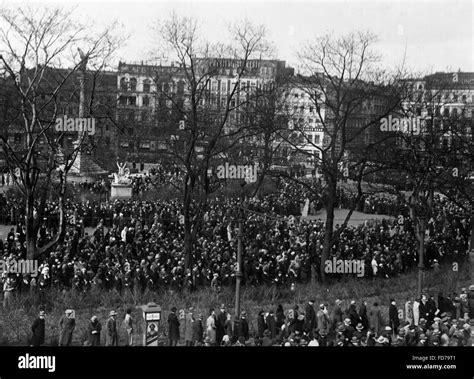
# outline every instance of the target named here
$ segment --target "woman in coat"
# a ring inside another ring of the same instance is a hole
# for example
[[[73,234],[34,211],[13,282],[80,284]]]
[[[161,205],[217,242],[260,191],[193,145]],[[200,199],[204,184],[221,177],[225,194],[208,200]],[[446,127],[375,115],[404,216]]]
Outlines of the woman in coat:
[[[65,315],[61,317],[59,324],[61,332],[60,331],[59,346],[70,346],[72,341],[72,335],[76,325],[74,316],[72,310],[66,310]]]
[[[100,346],[100,336],[102,328],[102,326],[97,317],[98,316],[92,316],[91,321],[89,324],[88,329],[88,338],[89,346]]]
[[[31,345],[34,346],[40,346],[44,344],[45,338],[45,311],[40,311],[39,316],[33,323],[31,329],[33,334],[31,340]]]
[[[215,313],[214,309],[211,309],[209,313],[209,317],[207,318],[206,325],[206,333],[211,345],[215,345],[216,343],[216,326]]]

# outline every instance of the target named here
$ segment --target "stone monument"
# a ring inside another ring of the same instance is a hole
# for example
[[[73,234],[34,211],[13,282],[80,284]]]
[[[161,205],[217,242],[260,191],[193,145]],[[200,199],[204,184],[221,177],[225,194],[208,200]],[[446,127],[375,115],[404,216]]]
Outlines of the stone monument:
[[[117,161],[118,173],[114,173],[114,179],[111,185],[111,199],[128,199],[132,198],[132,182],[129,177],[130,171],[126,166],[126,162],[121,165]]]

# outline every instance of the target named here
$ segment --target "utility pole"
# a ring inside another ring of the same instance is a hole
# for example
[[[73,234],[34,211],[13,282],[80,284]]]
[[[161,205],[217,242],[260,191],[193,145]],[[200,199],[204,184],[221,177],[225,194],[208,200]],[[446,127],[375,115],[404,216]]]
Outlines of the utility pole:
[[[419,252],[418,275],[418,297],[421,298],[423,287],[424,264],[425,234],[425,221],[426,221],[424,217],[420,217],[419,220],[420,237],[419,244],[420,242],[419,248]]]

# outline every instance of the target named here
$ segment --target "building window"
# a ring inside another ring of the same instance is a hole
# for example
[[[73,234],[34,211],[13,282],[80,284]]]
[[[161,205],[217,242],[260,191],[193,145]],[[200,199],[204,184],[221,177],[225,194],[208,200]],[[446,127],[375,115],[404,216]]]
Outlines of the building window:
[[[216,85],[218,84],[217,81],[213,81],[211,85],[211,90],[213,91],[217,91],[218,86]]]
[[[458,101],[458,95],[457,94],[453,94],[453,101],[456,102]]]
[[[128,99],[128,104],[131,105],[136,105],[136,97],[134,96],[130,96]]]
[[[124,96],[120,96],[119,99],[119,105],[126,105],[127,103],[127,98]]]
[[[143,106],[148,107],[149,105],[149,98],[148,96],[144,96],[143,99]]]
[[[316,144],[320,144],[320,135],[314,135],[314,143]]]
[[[131,78],[130,81],[130,90],[132,91],[136,91],[137,83],[137,79],[135,78]]]
[[[150,87],[150,82],[149,80],[145,80],[143,84],[143,90],[145,93],[149,93],[150,91],[151,85]]]
[[[449,116],[449,108],[445,107],[444,110],[444,116],[447,117]]]
[[[227,90],[227,83],[224,81],[222,81],[221,84],[221,90],[222,92],[226,92]]]
[[[128,84],[125,78],[121,78],[120,81],[120,89],[123,91],[127,91],[128,89]]]

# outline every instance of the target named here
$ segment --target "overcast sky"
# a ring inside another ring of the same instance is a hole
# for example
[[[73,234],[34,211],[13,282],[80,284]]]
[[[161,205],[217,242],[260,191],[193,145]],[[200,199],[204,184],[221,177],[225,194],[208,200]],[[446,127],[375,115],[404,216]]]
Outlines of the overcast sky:
[[[384,65],[392,67],[401,63],[406,51],[407,65],[414,70],[428,72],[453,70],[474,71],[474,55],[473,48],[474,20],[473,1],[448,0],[442,1],[316,1],[312,0],[302,1],[177,1],[76,1],[64,0],[59,4],[77,5],[77,16],[101,25],[116,20],[124,25],[124,32],[130,35],[129,43],[119,51],[118,57],[125,62],[148,60],[152,40],[149,27],[154,20],[166,18],[172,11],[188,16],[193,16],[200,21],[202,32],[207,39],[216,41],[224,35],[230,22],[245,18],[266,25],[269,39],[273,41],[279,58],[287,61],[289,65],[297,66],[296,53],[304,42],[316,36],[331,33],[341,34],[356,30],[369,30],[378,36],[377,49],[382,56]],[[11,0],[0,0],[0,4],[13,5],[21,3]],[[56,5],[60,3],[42,1],[41,4]],[[39,3],[32,1],[22,1],[35,5]]]

